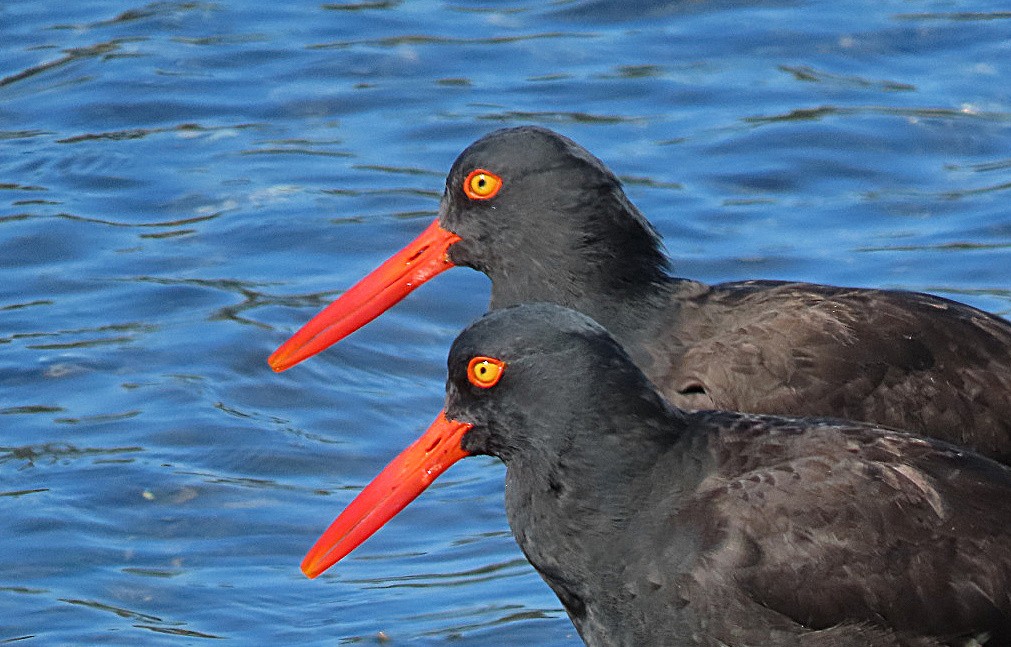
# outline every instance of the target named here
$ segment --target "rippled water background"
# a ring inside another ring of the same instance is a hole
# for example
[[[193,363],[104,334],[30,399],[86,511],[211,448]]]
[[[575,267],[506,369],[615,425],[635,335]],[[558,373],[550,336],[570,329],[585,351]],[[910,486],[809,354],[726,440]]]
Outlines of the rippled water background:
[[[431,0],[342,3],[12,1],[0,7],[0,643],[194,645],[222,639],[241,645],[343,644],[576,645],[579,641],[558,603],[514,546],[502,511],[502,466],[487,458],[464,461],[341,566],[314,582],[297,571],[302,554],[359,488],[433,419],[442,402],[445,354],[455,333],[485,309],[487,279],[466,269],[448,272],[343,344],[279,376],[267,369],[266,355],[330,299],[414,236],[435,214],[446,170],[465,145],[495,127],[529,123],[548,125],[584,144],[625,179],[631,197],[664,234],[678,274],[711,281],[774,277],[930,291],[1006,315],[1011,313],[1011,20],[1006,2],[915,1],[823,2]]]

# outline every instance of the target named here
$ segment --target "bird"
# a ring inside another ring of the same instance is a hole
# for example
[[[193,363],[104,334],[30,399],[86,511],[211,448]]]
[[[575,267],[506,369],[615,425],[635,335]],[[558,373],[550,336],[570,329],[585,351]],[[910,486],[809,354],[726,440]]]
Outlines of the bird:
[[[505,462],[505,509],[512,533],[524,555],[558,597],[586,645],[926,647],[1011,644],[1011,468],[946,442],[892,429],[829,418],[798,418],[720,411],[684,411],[670,404],[608,331],[581,313],[553,304],[535,302],[494,310],[463,331],[453,344],[447,361],[446,404],[428,431],[390,463],[336,519],[305,557],[301,570],[312,579],[333,565],[386,523],[456,461],[471,455],[493,455]]]
[[[491,280],[490,310],[533,301],[556,303],[584,313],[609,330],[673,405],[689,410],[715,409],[800,416],[833,416],[899,428],[959,444],[1005,463],[1011,463],[1011,322],[946,298],[908,291],[841,287],[800,282],[750,280],[709,285],[673,276],[658,233],[626,196],[619,180],[599,159],[571,139],[543,127],[523,126],[493,131],[467,147],[451,166],[437,217],[417,238],[324,309],[271,355],[268,361],[279,372],[324,349],[372,320],[421,284],[450,267],[461,266],[484,272]]]

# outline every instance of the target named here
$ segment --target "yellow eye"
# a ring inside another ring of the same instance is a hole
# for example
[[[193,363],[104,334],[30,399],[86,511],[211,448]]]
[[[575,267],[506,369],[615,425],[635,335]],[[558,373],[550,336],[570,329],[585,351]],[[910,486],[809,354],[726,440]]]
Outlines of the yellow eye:
[[[467,374],[468,380],[474,385],[481,388],[489,388],[495,385],[501,377],[502,373],[506,366],[505,362],[492,357],[476,356],[469,361]]]
[[[503,181],[498,175],[484,169],[477,169],[470,172],[464,181],[463,188],[466,195],[473,200],[485,200],[494,197],[502,187]]]

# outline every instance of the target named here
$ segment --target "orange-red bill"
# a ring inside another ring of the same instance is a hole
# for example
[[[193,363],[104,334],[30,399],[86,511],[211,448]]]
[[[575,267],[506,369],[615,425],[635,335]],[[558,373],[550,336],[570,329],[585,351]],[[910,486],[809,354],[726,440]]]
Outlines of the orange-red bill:
[[[317,541],[304,558],[300,568],[308,578],[315,578],[348,554],[409,504],[452,464],[469,455],[461,446],[461,438],[474,425],[448,419],[442,411],[426,432],[385,467],[337,518]]]
[[[274,371],[280,372],[325,349],[365,325],[391,307],[420,285],[453,265],[446,254],[449,246],[460,240],[459,236],[442,228],[437,218],[413,241],[348,290],[306,324],[270,356],[268,362]]]

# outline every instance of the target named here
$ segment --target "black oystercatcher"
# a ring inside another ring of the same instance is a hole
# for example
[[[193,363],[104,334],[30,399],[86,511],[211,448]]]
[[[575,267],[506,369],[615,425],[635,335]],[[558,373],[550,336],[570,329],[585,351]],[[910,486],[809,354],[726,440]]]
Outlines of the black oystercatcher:
[[[449,355],[446,407],[429,430],[389,465],[336,520],[305,558],[302,571],[314,578],[377,530],[455,461],[470,454],[494,454],[506,463],[505,501],[510,527],[522,550],[562,602],[588,645],[670,645],[737,646],[799,645],[872,646],[1011,645],[1011,468],[943,442],[882,428],[829,419],[802,419],[711,411],[688,413],[669,405],[605,329],[580,314],[548,303],[494,310],[459,336]]]
[[[519,303],[553,302],[585,313],[610,330],[671,403],[685,409],[715,409],[796,415],[828,415],[892,426],[954,442],[1006,463],[1011,462],[1011,323],[964,304],[920,293],[839,287],[793,282],[749,281],[709,285],[670,276],[658,235],[624,194],[620,183],[604,164],[571,140],[544,128],[524,127],[498,130],[472,144],[458,158],[449,173],[438,219],[417,239],[326,308],[271,356],[270,364],[277,372],[317,353],[373,319],[427,279],[456,264],[487,273],[492,282],[491,309]]]

